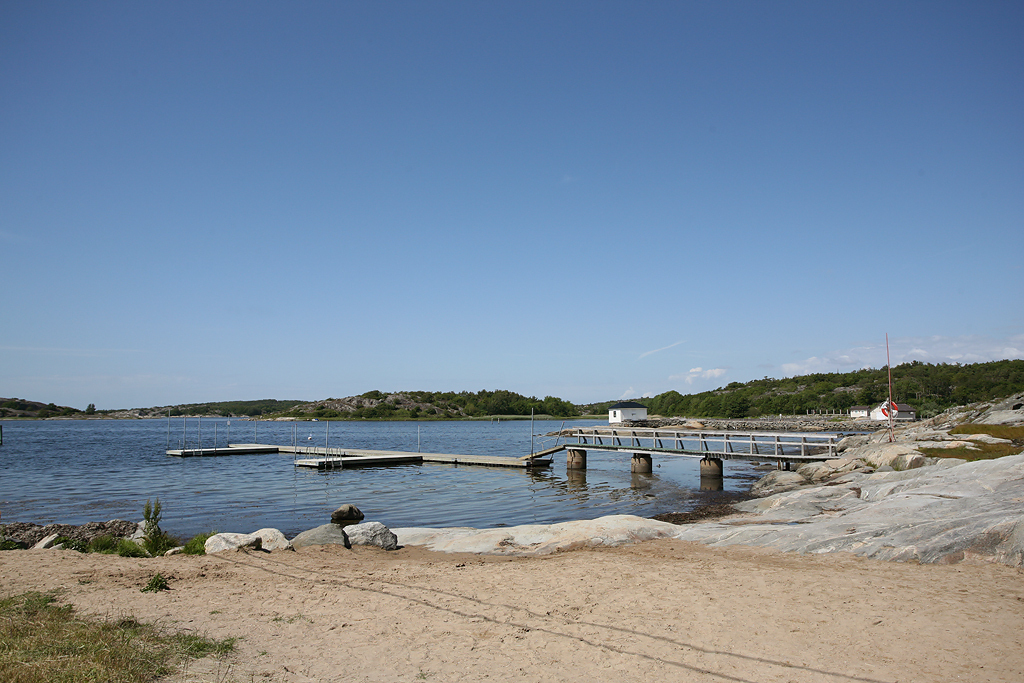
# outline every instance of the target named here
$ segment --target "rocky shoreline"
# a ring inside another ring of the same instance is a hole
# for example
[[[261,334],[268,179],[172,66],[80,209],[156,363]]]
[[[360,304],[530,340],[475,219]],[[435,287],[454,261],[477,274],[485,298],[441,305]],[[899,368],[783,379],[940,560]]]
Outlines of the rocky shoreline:
[[[390,550],[410,544],[437,551],[519,556],[542,555],[580,548],[610,547],[658,538],[675,538],[719,546],[740,544],[811,553],[844,551],[875,558],[926,563],[953,563],[972,558],[1024,567],[1024,444],[983,434],[950,434],[952,428],[965,422],[1024,426],[1024,393],[1004,400],[954,409],[929,420],[900,425],[892,442],[886,431],[846,437],[838,445],[843,458],[804,464],[794,472],[773,470],[753,485],[751,500],[681,513],[667,513],[648,519],[625,514],[557,524],[494,528],[388,528],[377,522],[353,524],[363,519],[336,520],[288,540],[276,529],[264,529],[248,534],[218,534],[207,541],[207,552],[236,548],[273,550],[315,545],[370,545]],[[8,524],[3,535],[21,545],[38,547],[62,534],[86,542],[100,535],[137,537],[141,532],[138,524],[116,520],[79,526]],[[992,443],[1022,450],[1017,455],[976,461],[930,456],[919,449],[955,448],[980,451]]]

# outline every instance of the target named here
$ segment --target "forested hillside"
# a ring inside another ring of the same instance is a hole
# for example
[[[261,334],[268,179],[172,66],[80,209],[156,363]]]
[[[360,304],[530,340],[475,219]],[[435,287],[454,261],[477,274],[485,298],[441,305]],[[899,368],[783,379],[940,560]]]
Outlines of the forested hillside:
[[[491,416],[529,416],[532,410],[536,415],[549,415],[553,417],[572,417],[580,414],[575,405],[556,397],[528,397],[506,390],[489,391],[482,390],[477,392],[442,392],[406,391],[387,394],[380,391],[370,391],[358,396],[338,399],[332,398],[301,405],[280,415],[303,418],[384,419],[444,419]]]
[[[701,417],[755,417],[774,414],[804,414],[809,411],[847,411],[854,405],[875,406],[888,397],[888,375],[885,368],[843,373],[814,374],[783,379],[754,380],[745,384],[735,382],[713,391],[684,395],[676,391],[669,391],[652,398],[635,400],[647,406],[651,415]],[[971,365],[947,364],[929,364],[916,361],[893,367],[893,398],[899,404],[906,403],[918,409],[919,418],[933,416],[949,407],[1006,396],[1024,390],[1024,360],[1005,360]],[[587,407],[588,412],[605,412],[612,401]]]

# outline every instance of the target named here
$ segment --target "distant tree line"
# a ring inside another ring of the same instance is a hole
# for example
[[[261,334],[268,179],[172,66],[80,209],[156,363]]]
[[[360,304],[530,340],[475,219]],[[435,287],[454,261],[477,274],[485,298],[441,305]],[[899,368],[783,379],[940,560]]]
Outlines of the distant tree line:
[[[765,378],[744,383],[734,382],[722,388],[685,396],[676,391],[669,391],[649,399],[637,399],[654,415],[670,416],[738,418],[777,414],[804,414],[810,411],[847,411],[854,405],[876,406],[888,397],[888,373],[885,367],[845,373],[814,374],[782,379]],[[1024,360],[1005,360],[978,364],[931,364],[914,361],[893,367],[893,399],[897,404],[906,403],[917,409],[919,417],[933,416],[952,406],[1004,397],[1024,390]],[[607,410],[610,402],[591,406]]]
[[[208,415],[230,417],[236,416],[257,417],[279,413],[289,410],[304,401],[294,400],[260,399],[262,400],[216,402],[180,405],[162,409],[151,409],[157,413],[170,411],[170,416],[193,415]]]
[[[448,419],[493,416],[527,416],[531,413],[556,417],[574,417],[579,415],[579,411],[575,405],[560,398],[548,396],[543,399],[528,397],[507,390],[468,392],[445,392],[405,391],[388,394],[374,389],[359,396],[371,403],[353,408],[333,399],[327,399],[313,407],[299,406],[282,414],[291,417],[303,417],[357,419]]]

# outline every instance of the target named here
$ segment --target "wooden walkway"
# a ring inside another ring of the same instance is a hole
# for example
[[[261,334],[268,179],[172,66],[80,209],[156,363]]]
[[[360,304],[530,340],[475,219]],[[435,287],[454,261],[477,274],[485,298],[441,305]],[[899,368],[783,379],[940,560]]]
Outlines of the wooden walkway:
[[[705,431],[678,429],[598,427],[577,429],[574,434],[577,443],[567,443],[565,448],[592,451],[623,451],[647,455],[668,454],[699,456],[703,458],[761,460],[778,460],[784,462],[821,461],[840,457],[836,447],[842,436],[818,433]]]
[[[211,448],[177,449],[170,449],[166,451],[166,455],[178,457],[207,457],[241,455],[255,455],[274,454],[279,452],[279,446],[252,444],[230,444],[226,446]]]
[[[447,464],[521,468],[547,467],[551,465],[550,455],[561,447],[518,458],[508,457],[459,454],[447,454],[361,449],[330,448],[307,446],[289,446],[250,444],[231,444],[226,447],[215,448],[166,450],[167,455],[179,457],[206,457],[236,455],[289,454],[295,456],[294,466],[321,469],[333,469],[429,462]]]

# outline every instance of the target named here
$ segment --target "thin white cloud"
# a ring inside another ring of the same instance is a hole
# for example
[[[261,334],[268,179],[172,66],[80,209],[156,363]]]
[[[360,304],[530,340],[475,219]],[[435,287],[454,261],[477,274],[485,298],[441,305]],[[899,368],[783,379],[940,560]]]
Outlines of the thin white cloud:
[[[636,397],[636,393],[635,389],[631,386],[621,395],[619,396],[618,400],[623,400]]]
[[[1024,335],[1016,335],[1003,339],[996,339],[982,335],[967,335],[952,337],[939,335],[925,338],[919,337],[894,338],[889,340],[889,355],[893,366],[915,360],[934,364],[949,363],[975,363],[1009,359],[1024,359]],[[846,372],[869,367],[883,368],[886,363],[886,349],[883,335],[881,343],[836,351],[820,356],[815,356],[780,365],[786,376],[833,372]]]
[[[648,351],[641,354],[638,358],[638,360],[653,354],[661,352],[679,345],[685,343],[686,341],[685,339],[676,342],[664,347]]]
[[[705,380],[714,379],[720,377],[726,373],[729,368],[713,368],[705,370],[702,367],[690,368],[690,371],[684,374],[673,375],[669,377],[669,381],[684,381],[688,384],[693,384],[696,380],[701,379]]]

